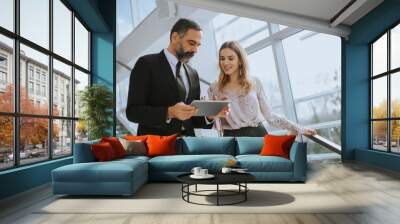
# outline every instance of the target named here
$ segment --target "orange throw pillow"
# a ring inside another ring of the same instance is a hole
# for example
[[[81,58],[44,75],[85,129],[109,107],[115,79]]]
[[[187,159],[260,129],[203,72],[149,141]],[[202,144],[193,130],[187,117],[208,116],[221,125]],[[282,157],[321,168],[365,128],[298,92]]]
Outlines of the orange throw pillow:
[[[117,155],[116,157],[115,152],[110,143],[106,142],[104,142],[97,144],[93,144],[91,145],[91,149],[97,161],[101,161],[99,162],[105,161],[109,161],[117,158]]]
[[[283,157],[287,159],[290,159],[290,150],[292,145],[295,140],[296,136],[294,135],[275,136],[273,135],[265,135],[264,138],[264,144],[262,149],[260,153],[260,155],[265,156],[278,156]]]
[[[130,135],[126,135],[123,137],[127,140],[135,141],[139,140],[145,142],[148,137],[147,135],[139,136]]]
[[[103,137],[101,140],[101,142],[109,142],[112,147],[114,151],[117,158],[125,157],[126,155],[126,151],[121,143],[118,138],[114,137]]]
[[[148,156],[155,157],[153,156],[170,155],[175,155],[176,153],[176,143],[177,135],[165,136],[152,135],[148,135],[146,142],[147,143],[148,151]]]

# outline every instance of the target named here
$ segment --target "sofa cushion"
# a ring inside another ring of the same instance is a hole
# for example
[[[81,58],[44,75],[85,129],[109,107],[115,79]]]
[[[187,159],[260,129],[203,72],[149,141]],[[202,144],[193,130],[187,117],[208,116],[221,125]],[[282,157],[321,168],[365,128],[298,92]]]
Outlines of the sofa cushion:
[[[130,161],[124,160],[118,160],[106,162],[102,162],[82,163],[72,164],[57,168],[52,172],[53,176],[53,181],[62,182],[128,182],[132,181],[132,177],[134,172],[143,172],[142,176],[143,175],[148,175],[142,171],[148,171],[142,167],[147,166],[146,162],[139,160],[131,159]]]
[[[108,142],[112,147],[114,151],[117,158],[121,158],[126,156],[126,152],[123,146],[117,137],[104,137],[100,140],[103,142]]]
[[[138,140],[146,142],[144,141],[146,141],[148,136],[146,135],[138,136],[130,135],[126,135],[125,134],[124,139],[129,140]]]
[[[126,155],[139,155],[143,156],[147,155],[147,149],[144,141],[138,140],[128,140],[121,138],[119,138],[120,141],[126,152]]]
[[[293,170],[293,165],[292,161],[289,160],[282,157],[274,156],[270,156],[250,155],[239,155],[235,157],[238,161],[241,168],[247,168],[249,172],[292,172]]]
[[[111,161],[114,162],[125,162],[129,163],[133,161],[138,160],[136,161],[148,162],[148,160],[151,158],[146,156],[131,155],[130,156],[126,156],[126,157]]]
[[[264,144],[262,149],[260,153],[261,156],[278,156],[283,157],[287,159],[289,159],[290,150],[292,145],[295,140],[296,136],[294,135],[285,135],[279,136],[269,135],[265,135],[264,138]]]
[[[91,149],[96,159],[96,161],[100,161],[100,162],[104,161],[108,161],[113,160],[118,158],[115,151],[112,146],[109,142],[104,142],[97,144],[93,144],[91,145]]]
[[[218,171],[226,164],[229,159],[236,159],[230,155],[220,155],[210,154],[208,155],[186,155],[164,156],[154,157],[149,160],[149,170],[153,172],[156,171],[171,172],[169,171],[180,172],[191,172],[192,167],[202,167],[208,169],[212,172]]]
[[[225,137],[221,138],[217,137],[184,137],[178,141],[177,150],[177,154],[193,155],[206,154],[216,154],[235,155],[235,142],[233,137]]]
[[[262,137],[237,137],[236,140],[237,144],[236,151],[236,155],[253,154],[258,154],[260,153],[264,143],[264,138]]]
[[[146,142],[147,143],[148,151],[148,156],[152,157],[156,156],[171,155],[175,155],[176,153],[176,144],[177,136],[175,133],[174,135],[166,136],[152,135],[148,135]]]

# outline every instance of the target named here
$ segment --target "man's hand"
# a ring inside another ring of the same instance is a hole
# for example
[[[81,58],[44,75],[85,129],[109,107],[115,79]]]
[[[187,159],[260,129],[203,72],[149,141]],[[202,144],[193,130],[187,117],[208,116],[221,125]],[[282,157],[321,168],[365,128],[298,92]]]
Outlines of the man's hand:
[[[190,119],[193,116],[198,112],[198,108],[197,110],[196,107],[188,105],[182,102],[180,102],[172,106],[168,107],[167,117],[168,119],[175,118],[182,121]]]

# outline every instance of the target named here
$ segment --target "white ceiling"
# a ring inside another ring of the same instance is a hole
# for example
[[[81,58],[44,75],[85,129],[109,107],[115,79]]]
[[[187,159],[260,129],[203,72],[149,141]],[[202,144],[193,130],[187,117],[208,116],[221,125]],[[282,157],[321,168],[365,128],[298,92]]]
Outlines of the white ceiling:
[[[177,3],[218,12],[236,15],[280,24],[292,27],[311,30],[318,32],[331,34],[339,36],[346,37],[350,34],[350,26],[367,13],[384,1],[382,0],[294,0],[169,0]],[[352,4],[345,11],[339,14],[341,16],[335,21],[331,21],[348,3]]]
[[[256,7],[260,7],[299,15],[306,16],[313,18],[322,19],[328,21],[347,4],[351,0],[250,0],[246,1],[240,0],[227,0],[225,1],[235,2],[241,4],[251,5]]]

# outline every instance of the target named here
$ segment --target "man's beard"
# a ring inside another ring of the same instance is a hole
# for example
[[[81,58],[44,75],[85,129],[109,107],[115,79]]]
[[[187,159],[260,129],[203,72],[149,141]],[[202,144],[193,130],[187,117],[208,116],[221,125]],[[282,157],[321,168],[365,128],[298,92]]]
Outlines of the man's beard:
[[[184,51],[182,44],[178,44],[176,50],[176,54],[179,61],[187,62],[188,61],[194,56],[194,52],[186,51],[188,52]]]

